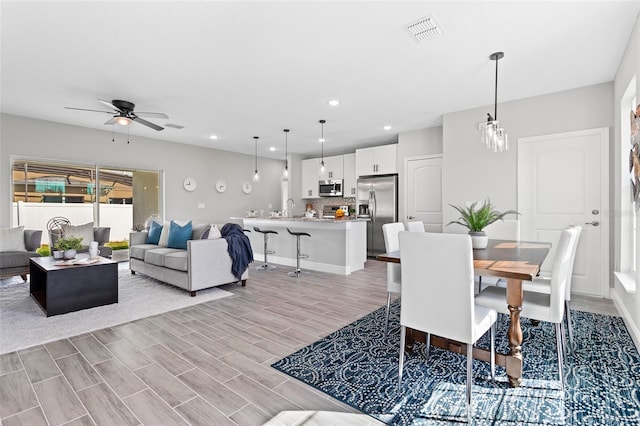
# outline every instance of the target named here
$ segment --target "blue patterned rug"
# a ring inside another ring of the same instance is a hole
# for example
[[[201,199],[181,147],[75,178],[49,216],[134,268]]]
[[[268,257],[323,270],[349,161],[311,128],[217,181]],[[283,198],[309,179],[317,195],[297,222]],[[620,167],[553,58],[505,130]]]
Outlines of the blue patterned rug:
[[[503,368],[496,367],[496,382],[490,379],[489,363],[474,360],[472,397],[474,425],[640,425],[640,357],[621,318],[572,310],[576,350],[565,362],[565,394],[560,390],[555,347],[555,332],[552,324],[542,322],[537,326],[532,326],[526,317],[521,320],[523,331],[524,379],[522,387],[510,388]],[[384,307],[273,364],[275,368],[320,390],[345,403],[386,423],[396,425],[445,425],[466,422],[465,394],[466,356],[432,347],[429,360],[425,359],[425,345],[418,343],[406,357],[402,389],[398,391],[399,304],[393,305],[388,338],[383,337]],[[507,338],[508,316],[499,315],[496,339],[497,350],[506,353],[508,349]],[[488,347],[488,335],[479,341],[478,346]]]

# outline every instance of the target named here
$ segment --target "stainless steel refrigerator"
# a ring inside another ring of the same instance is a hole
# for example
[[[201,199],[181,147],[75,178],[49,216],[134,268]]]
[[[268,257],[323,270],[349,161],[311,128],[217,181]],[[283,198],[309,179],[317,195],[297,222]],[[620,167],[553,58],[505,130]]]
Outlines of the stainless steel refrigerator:
[[[396,222],[398,215],[398,197],[397,192],[398,178],[396,174],[393,175],[369,176],[361,176],[358,180],[358,207],[359,217],[369,218],[367,225],[367,256],[374,257],[379,254],[386,252],[385,247],[382,225],[386,223]]]

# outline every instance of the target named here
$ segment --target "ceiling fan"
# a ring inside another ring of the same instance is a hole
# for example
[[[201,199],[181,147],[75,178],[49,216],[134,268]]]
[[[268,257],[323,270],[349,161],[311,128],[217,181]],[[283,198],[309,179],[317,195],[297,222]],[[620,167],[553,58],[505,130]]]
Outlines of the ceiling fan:
[[[133,121],[159,131],[163,130],[164,128],[141,118],[141,116],[168,119],[169,117],[165,113],[145,112],[134,112],[135,104],[131,102],[122,100],[112,100],[111,102],[98,99],[99,103],[100,102],[114,111],[106,111],[81,108],[67,107],[64,108],[68,109],[97,112],[111,114],[114,116],[104,124],[109,125],[116,124],[128,125]]]

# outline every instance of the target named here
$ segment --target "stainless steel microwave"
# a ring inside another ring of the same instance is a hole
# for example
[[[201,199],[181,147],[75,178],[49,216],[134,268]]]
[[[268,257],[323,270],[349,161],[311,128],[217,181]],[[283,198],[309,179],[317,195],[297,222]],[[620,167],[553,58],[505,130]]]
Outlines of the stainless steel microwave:
[[[324,197],[341,197],[343,193],[342,194],[343,180],[319,180],[319,196]]]

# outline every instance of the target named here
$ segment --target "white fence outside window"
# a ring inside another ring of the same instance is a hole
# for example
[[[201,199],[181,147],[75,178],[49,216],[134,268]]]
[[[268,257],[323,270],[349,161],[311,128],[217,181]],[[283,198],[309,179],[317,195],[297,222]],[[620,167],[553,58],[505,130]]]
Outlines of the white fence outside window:
[[[26,229],[43,230],[42,243],[49,243],[47,223],[52,217],[61,216],[67,218],[74,225],[80,225],[94,221],[93,204],[38,203],[21,202],[13,202],[12,211],[12,223],[16,226],[24,225]],[[132,211],[133,205],[129,204],[100,204],[100,226],[110,227],[110,241],[128,240],[133,224],[133,215]]]

